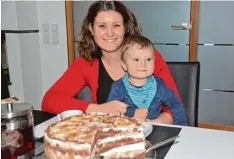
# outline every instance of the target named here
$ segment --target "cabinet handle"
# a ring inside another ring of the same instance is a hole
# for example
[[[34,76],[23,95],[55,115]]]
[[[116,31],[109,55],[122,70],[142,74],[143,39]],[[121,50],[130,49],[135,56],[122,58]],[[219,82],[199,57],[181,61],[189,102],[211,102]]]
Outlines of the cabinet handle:
[[[171,28],[174,30],[190,30],[191,28],[191,24],[187,23],[182,23],[180,24],[175,24],[171,25]]]

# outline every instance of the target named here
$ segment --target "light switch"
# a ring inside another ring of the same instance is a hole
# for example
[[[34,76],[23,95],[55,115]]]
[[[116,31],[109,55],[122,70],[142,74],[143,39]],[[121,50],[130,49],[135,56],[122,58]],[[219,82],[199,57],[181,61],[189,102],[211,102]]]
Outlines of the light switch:
[[[44,24],[42,25],[43,35],[43,43],[46,44],[50,44],[50,31],[49,24]]]
[[[52,44],[54,45],[58,45],[59,43],[58,27],[58,24],[51,24],[51,34]]]

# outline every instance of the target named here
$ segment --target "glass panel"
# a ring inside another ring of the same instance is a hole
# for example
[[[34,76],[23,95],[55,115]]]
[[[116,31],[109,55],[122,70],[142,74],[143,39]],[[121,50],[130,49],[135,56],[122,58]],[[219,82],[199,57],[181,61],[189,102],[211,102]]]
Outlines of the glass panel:
[[[234,90],[234,47],[232,46],[228,47],[216,46],[215,47],[211,46],[199,46],[198,49],[198,60],[200,61],[201,65],[200,87],[201,88],[225,89],[229,89]]]
[[[234,12],[234,2],[228,1],[230,2],[218,1],[200,1],[199,12],[199,21],[198,25],[199,25],[198,39],[198,43],[206,43],[227,44],[234,44],[234,28],[233,30],[234,22],[234,16],[233,18]]]
[[[234,109],[234,93],[218,92],[210,92],[200,91],[199,108],[199,122],[203,122],[217,124],[226,125],[230,125],[234,126],[234,119],[233,115]]]
[[[188,43],[189,41],[189,30],[173,30],[170,25],[176,25],[180,24],[184,22],[189,23],[190,21],[190,1],[134,1],[124,1],[124,2],[132,11],[141,25],[142,26],[144,35],[151,39],[154,43]]]
[[[187,46],[178,46],[180,45],[175,46],[159,45],[155,45],[155,47],[161,54],[166,61],[171,61],[169,62],[176,61],[188,61],[189,59],[189,47]]]

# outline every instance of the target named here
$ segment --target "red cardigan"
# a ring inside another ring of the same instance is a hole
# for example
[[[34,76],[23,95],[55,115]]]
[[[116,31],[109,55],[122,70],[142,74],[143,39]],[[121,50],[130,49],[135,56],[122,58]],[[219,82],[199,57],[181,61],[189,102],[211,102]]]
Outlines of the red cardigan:
[[[78,57],[73,63],[66,71],[63,75],[46,93],[43,99],[42,104],[42,110],[47,112],[54,113],[60,113],[66,110],[73,109],[77,109],[81,110],[85,112],[89,103],[85,101],[76,99],[76,95],[86,86],[88,86],[92,93],[92,99],[93,103],[97,103],[97,98],[96,94],[98,86],[99,64],[98,60],[94,60],[92,64],[86,62],[84,58]],[[157,50],[155,50],[155,58],[156,58],[154,75],[159,77],[163,79],[169,88],[171,88],[176,94],[179,98],[179,95],[176,86],[168,68],[164,60]],[[163,111],[168,112],[173,117],[171,111],[167,108],[163,106]]]

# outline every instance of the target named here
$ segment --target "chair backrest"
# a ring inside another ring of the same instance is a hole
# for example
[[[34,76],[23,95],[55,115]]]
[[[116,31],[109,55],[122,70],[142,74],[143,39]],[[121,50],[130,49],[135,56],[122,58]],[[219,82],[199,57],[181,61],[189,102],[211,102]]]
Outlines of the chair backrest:
[[[200,63],[198,62],[167,62],[169,68],[176,84],[178,90],[183,102],[188,121],[188,125],[191,126],[197,127],[198,121],[198,110],[199,92],[200,72]]]

